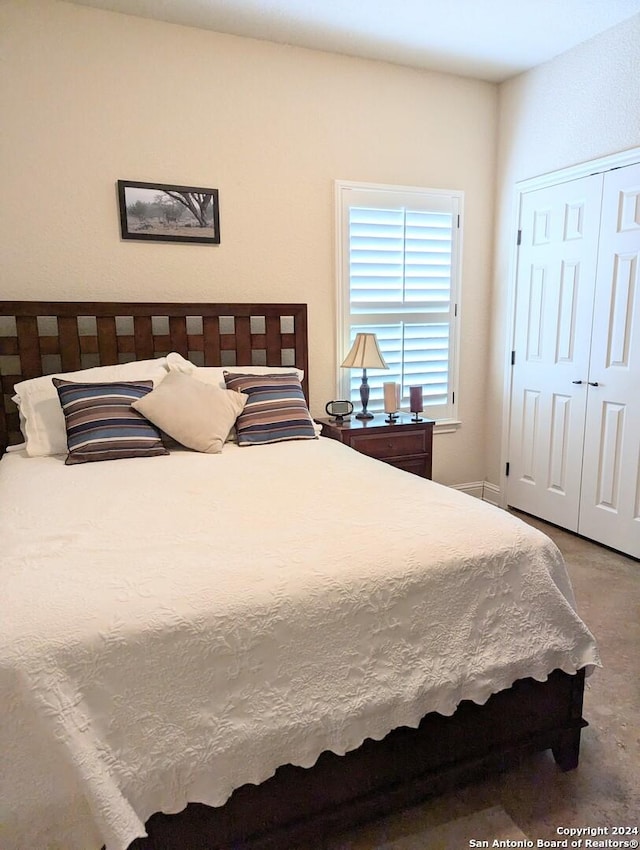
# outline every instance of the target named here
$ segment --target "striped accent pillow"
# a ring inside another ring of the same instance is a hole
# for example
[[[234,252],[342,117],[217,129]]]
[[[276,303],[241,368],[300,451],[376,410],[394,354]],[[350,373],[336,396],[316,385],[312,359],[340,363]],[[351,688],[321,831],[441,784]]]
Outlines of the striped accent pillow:
[[[53,378],[53,382],[57,390],[65,419],[68,450],[66,465],[97,461],[126,458],[156,456],[169,454],[162,442],[158,429],[131,407],[132,402],[148,394],[153,388],[153,381],[97,383],[79,383]]]
[[[306,439],[316,439],[317,435],[307,405],[299,378],[296,374],[250,375],[225,372],[224,377],[227,389],[245,393],[248,397],[245,407],[236,421],[237,441],[240,446],[268,444],[287,440]]]

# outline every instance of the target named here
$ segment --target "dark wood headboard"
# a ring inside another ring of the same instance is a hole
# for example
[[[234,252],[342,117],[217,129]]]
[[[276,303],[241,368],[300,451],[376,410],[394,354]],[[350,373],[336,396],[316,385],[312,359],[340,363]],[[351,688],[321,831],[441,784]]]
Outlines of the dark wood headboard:
[[[22,442],[17,408],[11,400],[15,384],[22,380],[43,375],[163,356],[174,350],[198,365],[231,367],[243,365],[294,366],[304,370],[303,388],[308,401],[307,304],[189,303],[56,302],[0,301],[0,383],[3,404],[0,413],[0,454],[10,445]]]

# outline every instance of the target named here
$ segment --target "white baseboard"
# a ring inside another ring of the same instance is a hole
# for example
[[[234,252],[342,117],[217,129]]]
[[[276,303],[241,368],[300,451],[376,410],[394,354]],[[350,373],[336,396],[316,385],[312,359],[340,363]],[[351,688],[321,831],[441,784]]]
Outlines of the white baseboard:
[[[501,496],[499,487],[488,482],[481,481],[455,485],[451,485],[453,489],[457,489],[470,495],[500,507]]]
[[[451,485],[452,489],[456,489],[466,493],[474,497],[482,499],[483,497],[483,481],[475,482],[456,485]]]
[[[501,507],[501,492],[500,487],[485,481],[483,484],[483,494],[482,499],[496,506]]]

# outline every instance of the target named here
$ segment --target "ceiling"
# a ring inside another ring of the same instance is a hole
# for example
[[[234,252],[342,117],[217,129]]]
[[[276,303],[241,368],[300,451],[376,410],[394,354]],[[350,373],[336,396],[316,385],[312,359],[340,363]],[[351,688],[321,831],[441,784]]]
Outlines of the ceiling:
[[[640,0],[211,0],[210,0],[70,0],[78,4],[179,24],[293,45],[442,71],[498,82],[544,62],[628,18],[640,13]]]

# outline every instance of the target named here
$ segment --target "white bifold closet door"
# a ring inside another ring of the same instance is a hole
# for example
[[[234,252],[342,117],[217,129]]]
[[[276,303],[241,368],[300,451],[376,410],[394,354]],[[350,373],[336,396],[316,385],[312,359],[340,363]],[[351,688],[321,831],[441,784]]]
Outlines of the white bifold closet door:
[[[640,558],[640,279],[640,163],[523,194],[521,210],[521,243],[518,257],[509,454],[508,504]]]

